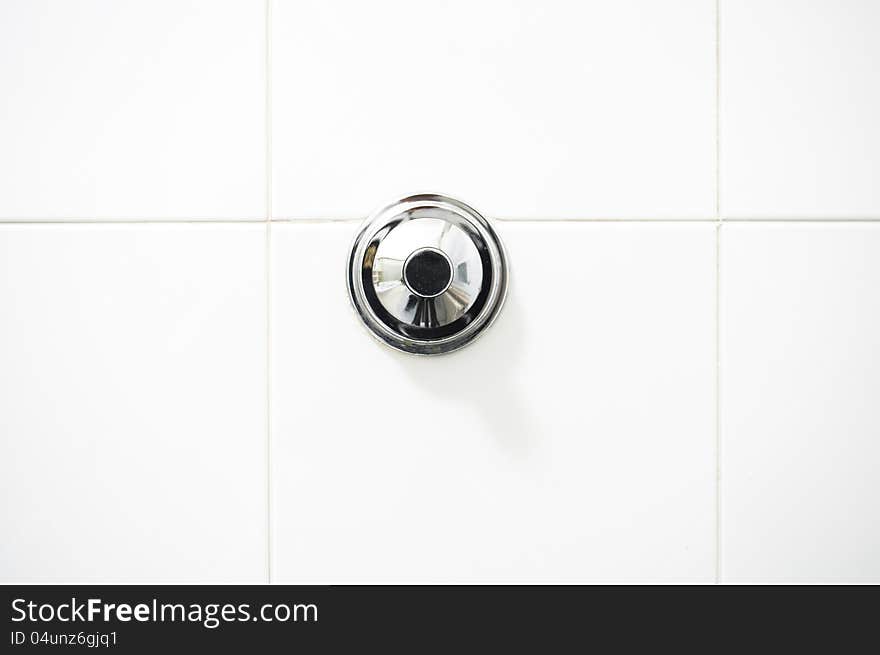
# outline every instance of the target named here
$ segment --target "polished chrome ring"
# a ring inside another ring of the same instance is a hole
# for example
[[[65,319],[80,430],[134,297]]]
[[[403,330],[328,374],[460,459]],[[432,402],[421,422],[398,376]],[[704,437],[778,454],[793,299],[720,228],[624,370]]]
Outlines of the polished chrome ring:
[[[364,222],[352,245],[347,270],[349,294],[355,310],[372,333],[385,343],[399,350],[416,354],[440,354],[450,352],[469,344],[495,320],[503,304],[508,284],[507,259],[503,245],[490,223],[470,206],[451,198],[433,193],[407,197],[383,207]]]

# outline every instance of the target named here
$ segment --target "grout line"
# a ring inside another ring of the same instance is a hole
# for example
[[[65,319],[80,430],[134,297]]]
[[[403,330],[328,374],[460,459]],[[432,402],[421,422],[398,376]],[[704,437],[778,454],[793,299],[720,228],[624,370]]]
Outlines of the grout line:
[[[715,0],[715,186],[716,235],[715,244],[715,368],[715,540],[716,544],[715,573],[715,584],[721,584],[722,560],[722,451],[720,406],[721,408],[721,362],[720,353],[721,337],[721,267],[720,263],[723,222],[721,211],[721,57],[721,0]]]
[[[503,222],[547,223],[586,222],[609,223],[680,223],[685,224],[690,223],[713,222],[717,219],[713,217],[695,218],[653,218],[641,217],[619,218],[596,217],[574,218],[528,218],[494,217],[494,219]]]
[[[273,492],[272,427],[272,390],[273,363],[272,350],[272,320],[273,316],[272,303],[272,226],[269,222],[266,226],[265,251],[266,301],[266,408],[266,476],[267,482],[266,491],[267,505],[266,513],[267,583],[272,583],[273,565]]]
[[[265,107],[265,161],[266,183],[266,218],[267,222],[272,220],[273,208],[273,154],[272,145],[273,141],[272,82],[272,0],[265,0],[266,23],[265,28],[265,95],[264,99]]]
[[[716,0],[715,5],[715,126],[715,217],[718,222],[722,222],[721,205],[721,87],[721,0]]]
[[[272,223],[305,224],[325,224],[348,223],[362,222],[367,214],[358,218],[284,218],[272,217]]]
[[[873,223],[880,222],[880,217],[849,218],[845,217],[839,218],[814,218],[792,217],[779,217],[777,218],[724,218],[722,222],[729,223],[818,223],[832,224],[841,223]]]
[[[203,218],[194,217],[156,218],[109,219],[83,218],[78,217],[61,219],[53,218],[18,218],[6,219],[0,218],[0,226],[7,225],[75,225],[79,224],[100,225],[137,225],[141,224],[154,225],[169,225],[182,224],[193,225],[206,224],[210,225],[217,224],[240,224],[259,225],[265,222],[265,215],[260,217],[235,219]]]
[[[642,218],[638,217],[628,218],[602,218],[598,217],[586,218],[518,218],[490,216],[491,220],[508,223],[535,223],[539,224],[550,223],[594,222],[607,223],[702,223],[717,221],[714,217],[686,219],[662,218]],[[360,222],[364,220],[364,216],[353,218],[349,217],[345,218],[336,217],[332,218],[280,218],[276,217],[271,220],[276,223],[343,223]]]
[[[270,220],[263,216],[258,218],[230,219],[175,218],[165,219],[92,219],[82,218],[60,219],[0,219],[0,227],[28,225],[32,226],[95,225],[119,226],[132,225],[263,225],[267,223],[290,224],[335,224],[360,223],[364,218],[323,218],[319,219],[301,218],[274,218]],[[880,223],[880,217],[850,218],[805,218],[791,217],[769,218],[719,218],[685,219],[609,218],[573,218],[567,219],[551,218],[547,219],[535,218],[503,218],[493,217],[492,220],[505,223],[549,224],[570,223],[675,224],[734,223],[750,224],[787,223],[845,224],[850,223]]]
[[[720,222],[716,227],[715,256],[715,401],[715,505],[716,522],[715,531],[716,546],[715,583],[720,585],[722,577],[722,460],[721,384],[721,246],[723,226]]]
[[[265,28],[265,82],[266,86],[265,101],[266,142],[265,155],[266,193],[266,230],[265,253],[266,297],[266,475],[267,481],[266,540],[267,583],[271,584],[273,576],[273,513],[272,406],[272,280],[272,217],[273,205],[272,116],[272,0],[265,0],[266,23]]]

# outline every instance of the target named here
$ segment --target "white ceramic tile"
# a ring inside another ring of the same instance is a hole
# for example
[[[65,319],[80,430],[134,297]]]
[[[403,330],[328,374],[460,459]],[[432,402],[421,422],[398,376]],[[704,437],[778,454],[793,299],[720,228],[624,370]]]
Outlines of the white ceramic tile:
[[[263,3],[245,0],[3,0],[0,11],[0,218],[265,218],[265,10]]]
[[[880,224],[821,224],[725,225],[722,242],[722,486],[723,580],[733,582],[880,582],[880,479],[876,473],[880,455],[880,294]]]
[[[498,227],[509,249],[513,273],[510,298],[497,323],[473,345],[452,355],[424,358],[396,353],[372,338],[356,317],[345,294],[344,265],[356,223],[320,225],[290,223],[273,226],[273,573],[278,582],[549,581],[712,581],[715,574],[714,271],[715,235],[712,225],[578,224],[501,223]]]
[[[880,112],[880,3],[869,0],[738,0],[721,2],[721,127],[721,202],[725,216],[748,218],[787,217],[816,218],[880,217],[880,122],[876,119]]]
[[[389,198],[420,191],[439,191],[462,197],[491,216],[520,218],[597,217],[707,217],[715,214],[715,18],[713,1],[596,0],[589,2],[503,0],[414,3],[403,0],[274,0],[272,22],[274,214],[280,217],[361,217]]]
[[[265,238],[263,226],[138,226],[0,226],[0,498],[0,582],[264,582],[267,569]]]

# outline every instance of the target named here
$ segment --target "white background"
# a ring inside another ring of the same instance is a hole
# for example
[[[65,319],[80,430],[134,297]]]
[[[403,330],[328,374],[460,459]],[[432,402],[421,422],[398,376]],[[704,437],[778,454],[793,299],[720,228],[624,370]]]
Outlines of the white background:
[[[587,2],[342,0],[0,0],[0,582],[880,582],[880,167],[880,3],[869,0],[595,0]],[[374,342],[348,307],[343,268],[358,222],[389,199],[422,190],[458,196],[492,218],[511,255],[511,293],[499,321],[474,345],[450,356],[417,359]]]

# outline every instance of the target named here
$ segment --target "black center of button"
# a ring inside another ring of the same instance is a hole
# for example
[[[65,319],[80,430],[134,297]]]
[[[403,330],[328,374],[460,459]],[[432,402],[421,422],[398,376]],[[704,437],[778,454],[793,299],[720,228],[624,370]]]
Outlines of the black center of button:
[[[432,249],[425,249],[414,252],[407,260],[403,270],[405,284],[416,295],[427,298],[438,296],[446,290],[450,284],[452,277],[452,270],[448,258],[440,252]]]

